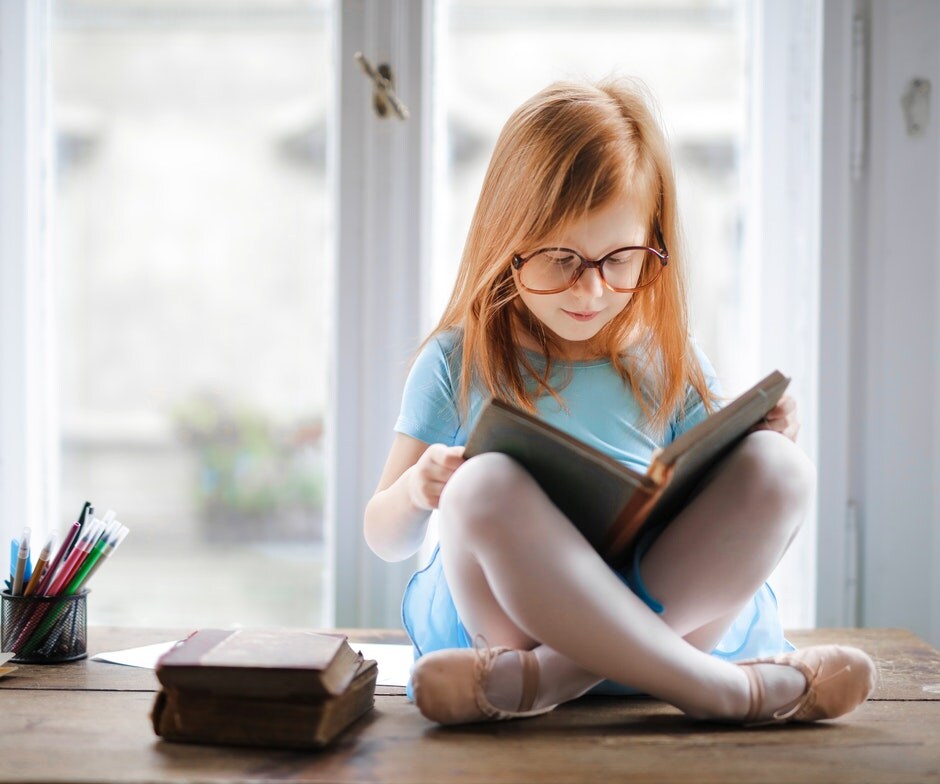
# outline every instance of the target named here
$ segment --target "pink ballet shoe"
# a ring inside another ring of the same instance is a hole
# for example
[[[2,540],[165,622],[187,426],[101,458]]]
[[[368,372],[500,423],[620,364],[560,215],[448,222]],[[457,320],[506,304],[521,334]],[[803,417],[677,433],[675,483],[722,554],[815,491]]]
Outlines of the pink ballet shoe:
[[[744,723],[755,725],[790,721],[809,722],[835,718],[851,711],[865,701],[874,689],[876,669],[872,659],[859,648],[836,645],[821,645],[762,659],[754,659],[736,662],[743,667],[750,683],[750,707]],[[757,720],[763,712],[764,686],[758,670],[746,665],[761,663],[781,664],[796,668],[805,676],[807,684],[806,690],[795,702],[781,708],[768,719]]]
[[[445,649],[425,655],[416,662],[412,671],[412,682],[415,703],[424,717],[442,724],[457,724],[538,716],[554,709],[555,705],[535,710],[531,709],[537,695],[539,680],[539,667],[537,658],[532,651],[516,650],[522,666],[523,688],[518,707],[515,711],[502,710],[491,704],[485,694],[486,682],[498,655],[514,651],[506,647],[490,648],[479,635],[475,649]]]

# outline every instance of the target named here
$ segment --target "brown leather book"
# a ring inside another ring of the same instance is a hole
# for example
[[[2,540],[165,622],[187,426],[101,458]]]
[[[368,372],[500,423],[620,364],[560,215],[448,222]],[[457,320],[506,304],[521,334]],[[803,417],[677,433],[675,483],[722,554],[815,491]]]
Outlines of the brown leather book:
[[[205,629],[195,632],[161,657],[156,666],[156,674],[163,687],[209,692],[215,695],[272,699],[320,699],[344,693],[358,671],[363,656],[350,647],[345,635],[322,633],[298,629],[249,628],[233,630]]]
[[[151,715],[155,733],[168,741],[180,742],[296,749],[318,748],[327,745],[355,721],[373,708],[377,669],[375,660],[361,660],[349,686],[340,694],[323,699],[281,700],[224,696],[201,691],[167,687],[158,692]]]
[[[467,458],[486,452],[502,452],[514,458],[529,471],[549,497],[611,565],[619,566],[627,561],[641,529],[667,524],[694,497],[707,473],[776,405],[790,381],[776,370],[746,392],[692,428],[656,454],[646,473],[640,473],[530,414],[496,398],[486,402],[464,450]]]

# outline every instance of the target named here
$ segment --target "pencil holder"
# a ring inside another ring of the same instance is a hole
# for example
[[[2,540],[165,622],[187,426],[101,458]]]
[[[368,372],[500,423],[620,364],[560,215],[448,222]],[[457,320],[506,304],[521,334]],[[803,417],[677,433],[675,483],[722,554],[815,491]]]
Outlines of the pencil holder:
[[[87,589],[73,595],[50,597],[12,595],[4,591],[0,597],[2,604],[0,615],[0,641],[2,650],[15,652],[12,662],[36,664],[67,662],[87,657]]]

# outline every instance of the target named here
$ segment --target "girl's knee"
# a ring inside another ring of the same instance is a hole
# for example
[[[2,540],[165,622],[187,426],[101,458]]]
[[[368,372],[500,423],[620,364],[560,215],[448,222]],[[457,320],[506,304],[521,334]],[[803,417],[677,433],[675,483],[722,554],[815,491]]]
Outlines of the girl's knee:
[[[486,453],[469,459],[450,477],[441,494],[439,508],[448,525],[463,525],[477,529],[494,524],[498,527],[510,511],[514,497],[518,494],[521,482],[532,482],[530,476],[521,465],[511,458],[501,453]]]
[[[763,502],[772,502],[783,507],[808,509],[815,491],[816,479],[816,469],[810,460],[794,442],[778,433],[767,431],[756,431],[747,436],[737,448],[735,456],[741,476],[741,481],[758,493]]]

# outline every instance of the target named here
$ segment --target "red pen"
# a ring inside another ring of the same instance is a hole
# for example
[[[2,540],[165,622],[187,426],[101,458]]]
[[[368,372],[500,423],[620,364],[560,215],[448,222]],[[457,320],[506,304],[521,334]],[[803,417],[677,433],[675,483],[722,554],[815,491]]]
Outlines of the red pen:
[[[71,546],[78,535],[81,527],[81,521],[79,520],[72,525],[55,555],[54,559],[49,564],[35,592],[39,596],[47,595],[47,591],[64,556]]]
[[[91,502],[86,501],[78,518],[79,528],[79,535],[86,529],[84,527],[92,521],[94,517],[94,508]],[[69,555],[77,543],[77,538],[75,539],[65,553],[66,558]]]

